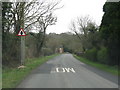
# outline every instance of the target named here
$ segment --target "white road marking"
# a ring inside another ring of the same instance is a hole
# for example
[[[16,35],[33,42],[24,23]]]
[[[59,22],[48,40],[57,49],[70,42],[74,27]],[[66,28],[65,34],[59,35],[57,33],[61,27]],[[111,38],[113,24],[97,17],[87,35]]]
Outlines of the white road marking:
[[[60,72],[59,71],[58,69],[60,68],[56,68],[56,72]]]
[[[72,68],[64,68],[67,72],[71,72],[70,71],[74,73],[75,73],[75,70]]]
[[[66,72],[64,68],[62,68],[62,72]]]
[[[72,68],[62,68],[58,67],[54,69],[56,70],[55,71],[51,71],[51,73],[63,73],[67,72],[70,73],[68,72],[76,73],[74,69]]]

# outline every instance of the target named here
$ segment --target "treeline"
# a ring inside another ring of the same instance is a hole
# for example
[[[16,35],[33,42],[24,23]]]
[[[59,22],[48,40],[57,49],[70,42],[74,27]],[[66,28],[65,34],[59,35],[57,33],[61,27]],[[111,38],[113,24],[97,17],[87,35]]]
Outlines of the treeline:
[[[64,50],[64,52],[70,52],[68,53],[78,52],[82,50],[81,46],[81,42],[80,44],[78,37],[77,39],[77,36],[70,32],[66,32],[66,33],[57,34],[55,33],[51,33],[46,36],[46,40],[47,38],[45,46],[50,49],[53,51],[51,52],[55,52],[56,50],[56,48],[63,48]]]
[[[118,47],[120,46],[119,43],[120,37],[119,39],[120,31],[120,2],[106,2],[103,7],[104,14],[102,20],[100,27],[96,26],[95,22],[92,21],[89,16],[82,17],[78,17],[77,20],[72,21],[70,29],[74,32],[79,39],[82,44],[83,51],[82,49],[82,52],[84,53],[76,52],[77,55],[80,55],[89,59],[90,60],[106,64],[111,65],[116,65],[120,64],[119,62],[120,58],[119,51],[120,48]]]
[[[20,36],[16,36],[21,28],[23,28],[27,35],[28,36],[24,37],[25,43],[25,55],[26,59],[29,58],[33,58],[40,57],[41,55],[41,49],[44,44],[46,34],[46,30],[48,26],[53,25],[57,22],[57,17],[52,13],[56,10],[62,7],[59,6],[58,8],[58,3],[59,5],[60,1],[54,2],[56,1],[52,1],[50,2],[46,0],[47,1],[39,1],[35,0],[31,2],[2,2],[2,65],[6,67],[6,66],[15,67],[19,65],[20,65],[21,55],[21,38]]]

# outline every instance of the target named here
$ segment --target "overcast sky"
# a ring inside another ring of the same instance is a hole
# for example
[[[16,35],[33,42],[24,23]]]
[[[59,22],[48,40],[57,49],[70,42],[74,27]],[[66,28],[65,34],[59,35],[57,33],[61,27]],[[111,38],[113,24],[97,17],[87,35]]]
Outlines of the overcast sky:
[[[104,15],[103,10],[103,5],[105,4],[106,0],[62,0],[61,5],[64,5],[64,7],[56,11],[55,10],[55,14],[58,18],[56,25],[50,26],[47,28],[47,33],[53,32],[55,33],[59,33],[57,34],[65,32],[70,31],[69,28],[71,20],[72,20],[77,17],[82,16],[88,15],[95,21],[97,25],[100,25],[102,19],[103,13]]]

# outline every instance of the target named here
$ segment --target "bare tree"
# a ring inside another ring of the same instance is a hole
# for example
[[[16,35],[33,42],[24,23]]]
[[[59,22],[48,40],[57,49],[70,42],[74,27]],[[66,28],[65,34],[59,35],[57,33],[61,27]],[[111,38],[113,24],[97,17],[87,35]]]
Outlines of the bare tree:
[[[44,43],[45,43],[46,31],[47,27],[50,25],[54,25],[57,20],[57,17],[54,17],[51,12],[48,16],[47,14],[46,17],[41,17],[36,24],[32,25],[34,26],[32,27],[37,29],[35,30],[39,32],[37,34],[33,33],[29,33],[36,39],[36,55],[39,56],[39,54]]]
[[[79,39],[81,40],[81,37],[78,32],[76,22],[75,21],[71,21],[71,25],[69,29],[76,34]]]
[[[61,8],[63,7],[58,7],[58,5],[60,2],[61,1],[57,2],[48,2],[50,3],[43,1],[42,2],[32,3],[36,5],[31,6],[33,7],[27,8],[27,12],[26,10],[27,13],[25,19],[25,30],[26,28],[29,32],[28,28],[32,26],[34,28],[32,28],[33,30],[36,26],[36,29],[38,33],[39,34],[30,33],[36,40],[36,55],[39,56],[40,52],[45,40],[46,30],[49,25],[54,25],[57,21],[57,16],[56,18],[53,14],[54,11],[60,8]],[[30,3],[28,4],[33,4],[31,3]],[[26,8],[28,6],[27,4]],[[32,8],[33,10],[33,11],[31,10]],[[34,10],[35,8],[36,10],[36,11]],[[30,15],[28,14],[29,12],[30,14]]]
[[[30,27],[40,21],[41,18],[45,18],[43,19],[48,21],[45,21],[49,23],[49,25],[53,25],[51,24],[50,23],[51,19],[48,19],[54,11],[60,8],[62,8],[62,6],[58,6],[61,1],[62,0],[58,1],[55,1],[57,2],[53,1],[49,2],[49,0],[34,0],[31,2],[12,2],[12,10],[11,8],[12,14],[12,18],[11,22],[13,26],[10,28],[13,29],[14,27],[14,32],[18,33],[19,28],[20,30],[21,24],[24,24],[24,27],[25,31],[29,32]],[[24,11],[22,10],[23,8],[24,10]]]
[[[90,18],[87,16],[83,17],[79,17],[77,18],[78,28],[79,31],[83,32],[84,35],[87,36],[87,29],[86,29],[89,22],[91,22]]]
[[[94,25],[95,27],[95,24],[89,16],[83,16],[85,17],[80,16],[82,17],[77,17],[77,19],[72,21],[71,23],[70,30],[76,34],[76,35],[80,40],[80,42],[82,42],[83,51],[85,51],[86,50],[84,45],[84,41],[86,43],[88,36],[89,32],[90,32],[94,29],[95,29]],[[92,30],[91,31],[91,29],[92,29]]]
[[[44,26],[47,27],[48,25],[52,25],[51,21],[52,19],[52,15],[54,11],[60,8],[62,8],[62,6],[58,7],[58,6],[61,1],[62,0],[55,2],[56,1],[52,2],[48,2],[48,0],[40,0],[42,1],[33,0],[36,2],[30,2],[26,3],[25,8],[25,13],[24,11],[25,15],[25,29],[26,29],[30,26],[35,24],[35,23],[39,22],[43,24],[43,20],[46,20],[44,21],[46,25]]]
[[[72,21],[71,24],[70,30],[76,33],[77,34],[84,34],[82,35],[87,36],[88,30],[87,31],[88,24],[93,23],[93,22],[89,16],[85,16],[83,17],[82,15],[81,17],[77,17],[77,19]]]

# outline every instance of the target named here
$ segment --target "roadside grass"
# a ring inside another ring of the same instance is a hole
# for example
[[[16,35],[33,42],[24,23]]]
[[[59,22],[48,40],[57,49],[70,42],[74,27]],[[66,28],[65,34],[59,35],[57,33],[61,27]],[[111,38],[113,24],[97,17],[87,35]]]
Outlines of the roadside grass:
[[[0,66],[0,89],[2,89],[2,68]]]
[[[58,55],[60,54],[54,54],[54,55],[42,57],[33,59],[30,59],[26,60],[25,64],[26,62],[25,66],[27,66],[23,69],[13,68],[6,68],[2,70],[2,88],[15,88],[28,74],[29,76],[29,74],[32,70],[36,68],[40,65],[44,63],[48,60],[53,58]]]
[[[96,62],[91,61],[85,58],[75,55],[73,55],[75,58],[84,63],[97,68],[110,73],[114,75],[117,75],[118,77],[118,73],[119,71],[120,72],[119,70],[118,72],[118,67],[119,66],[110,66]],[[119,75],[120,77],[120,74]]]

